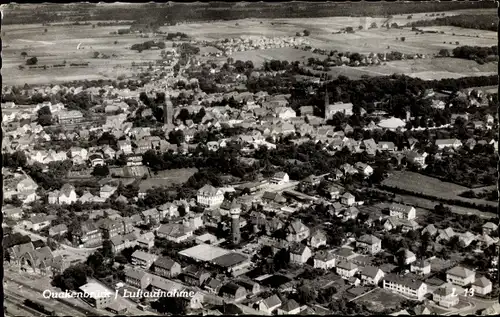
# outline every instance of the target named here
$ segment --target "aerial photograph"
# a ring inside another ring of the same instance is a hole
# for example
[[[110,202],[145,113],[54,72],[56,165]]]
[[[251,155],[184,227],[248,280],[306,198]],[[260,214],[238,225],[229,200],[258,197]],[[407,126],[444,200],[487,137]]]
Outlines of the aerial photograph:
[[[325,315],[402,315],[500,315],[498,187],[498,5],[497,1],[257,2],[170,2],[158,3],[10,3],[1,5],[1,54],[3,290],[4,316],[42,316]]]

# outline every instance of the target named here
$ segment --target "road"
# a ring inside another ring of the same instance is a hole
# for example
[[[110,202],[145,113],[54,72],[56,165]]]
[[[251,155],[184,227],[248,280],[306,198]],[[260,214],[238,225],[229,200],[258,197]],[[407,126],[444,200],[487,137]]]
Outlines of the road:
[[[494,304],[498,302],[499,301],[494,299],[492,300],[485,300],[474,296],[475,297],[468,297],[465,299],[473,304],[473,306],[464,310],[459,311],[458,314],[463,316],[470,315],[475,315],[478,310],[481,310],[489,307]],[[462,297],[460,297],[460,300],[462,300]]]

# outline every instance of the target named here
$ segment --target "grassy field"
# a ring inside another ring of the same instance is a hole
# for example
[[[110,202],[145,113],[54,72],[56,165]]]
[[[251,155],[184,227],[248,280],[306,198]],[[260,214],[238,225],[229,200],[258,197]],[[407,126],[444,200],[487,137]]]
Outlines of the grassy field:
[[[396,294],[383,289],[378,288],[368,294],[357,299],[354,302],[361,305],[366,305],[367,309],[373,312],[380,313],[389,310],[396,310],[400,306],[402,302],[406,300],[405,298]]]
[[[37,24],[28,24],[26,25],[7,25],[1,30],[6,32],[3,38],[3,50],[2,54],[3,62],[2,73],[5,84],[35,84],[56,83],[73,80],[86,79],[115,78],[119,76],[127,76],[132,73],[131,63],[141,61],[152,61],[159,58],[159,52],[155,50],[146,51],[138,53],[129,49],[132,44],[141,43],[147,40],[134,35],[113,35],[109,33],[128,26],[98,27],[94,28],[90,25],[82,25],[78,26],[68,25],[44,26]],[[55,69],[29,69],[19,70],[17,66],[25,64],[25,59],[21,56],[21,52],[26,52],[29,57],[36,56],[38,60],[38,65],[46,65],[61,64],[64,60],[68,63],[76,63],[89,62],[89,67],[79,68],[70,67]],[[114,54],[117,56],[108,59],[93,59],[94,52],[102,53],[110,56]],[[46,28],[48,33],[43,33]],[[80,49],[77,48],[80,43]]]
[[[381,183],[383,185],[422,194],[445,199],[461,200],[465,202],[495,206],[495,202],[488,201],[481,199],[471,199],[458,196],[461,193],[469,189],[469,188],[452,183],[444,182],[439,179],[408,171],[396,171]]]

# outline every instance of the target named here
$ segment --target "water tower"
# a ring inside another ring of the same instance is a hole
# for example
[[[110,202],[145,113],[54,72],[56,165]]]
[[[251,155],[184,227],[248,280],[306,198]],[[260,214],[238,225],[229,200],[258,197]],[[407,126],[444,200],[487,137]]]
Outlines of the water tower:
[[[230,207],[231,225],[231,229],[232,241],[233,245],[237,245],[241,242],[240,224],[239,220],[241,212],[241,207],[237,204],[235,200],[234,199]]]

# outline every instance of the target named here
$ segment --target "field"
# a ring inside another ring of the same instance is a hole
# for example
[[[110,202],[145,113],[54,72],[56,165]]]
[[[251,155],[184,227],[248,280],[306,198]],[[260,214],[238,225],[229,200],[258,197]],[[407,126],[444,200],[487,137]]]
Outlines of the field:
[[[133,34],[123,35],[109,34],[129,26],[109,26],[92,28],[92,25],[59,25],[43,26],[39,24],[24,24],[22,25],[5,25],[2,30],[3,49],[2,72],[5,84],[11,85],[58,83],[70,80],[116,78],[120,76],[127,77],[134,73],[130,63],[153,61],[159,59],[159,53],[156,49],[139,53],[128,49],[132,44],[141,43],[147,40]],[[450,50],[456,47],[457,40],[462,45],[492,46],[497,44],[497,34],[493,32],[447,27],[427,27],[423,29],[434,30],[445,34],[416,34],[409,28],[392,29],[380,28],[387,19],[380,17],[326,17],[328,18],[260,19],[250,19],[204,23],[189,23],[161,27],[160,31],[173,32],[183,32],[197,40],[214,40],[245,35],[252,35],[272,37],[281,36],[295,36],[297,32],[308,29],[311,33],[308,39],[313,47],[342,52],[377,53],[396,51],[408,54],[420,53],[432,56],[444,48]],[[425,79],[430,79],[485,75],[497,73],[497,63],[480,65],[472,61],[450,59],[390,62],[385,66],[352,68],[348,67],[334,67],[330,73],[335,76],[344,75],[353,78],[359,78],[364,75],[377,76],[395,73],[403,73]],[[258,68],[264,60],[276,59],[305,62],[310,57],[327,58],[324,56],[289,48],[239,52],[231,56],[236,60],[252,60]],[[77,68],[73,67],[21,70],[17,67],[25,64],[25,58],[21,57],[21,52],[26,52],[28,57],[35,56],[39,59],[38,65],[45,65],[89,62],[89,67]],[[401,26],[409,22],[434,18],[421,13],[408,20],[406,15],[394,16],[388,23],[396,23]],[[448,16],[462,13],[477,14],[496,14],[492,8],[481,10],[467,10],[444,12]],[[356,31],[352,34],[332,34],[348,26],[353,27]],[[94,52],[99,52],[113,57],[107,59],[93,59]],[[368,29],[373,21],[379,28]],[[213,48],[202,48],[202,52],[210,52]],[[363,30],[358,30],[358,26],[362,26]],[[405,37],[405,41],[401,41],[400,37]],[[94,23],[99,21],[88,21]]]
[[[389,310],[395,310],[399,308],[402,302],[406,300],[405,298],[396,294],[383,289],[378,288],[364,296],[357,299],[354,302],[361,305],[365,305],[370,311],[380,313]]]
[[[489,202],[485,200],[477,199],[470,199],[457,196],[461,193],[469,189],[469,188],[448,182],[444,182],[439,179],[408,171],[396,171],[381,183],[382,185],[409,191],[417,193],[421,193],[435,197],[446,199],[460,200],[465,202],[490,205],[495,206],[495,202]]]
[[[7,25],[3,27],[3,50],[2,54],[3,62],[2,73],[5,84],[32,84],[57,83],[74,80],[109,78],[115,79],[119,76],[127,76],[132,73],[131,63],[141,61],[153,61],[159,58],[159,52],[154,50],[138,53],[129,49],[132,44],[141,43],[147,40],[136,35],[113,35],[109,33],[128,26],[98,27],[94,28],[90,25],[69,25],[43,26],[39,24],[29,24],[27,25]],[[68,63],[76,63],[89,62],[89,67],[83,68],[74,67],[39,69],[29,69],[19,70],[17,66],[25,64],[25,58],[21,57],[21,52],[26,52],[29,56],[36,56],[38,60],[38,65],[46,65],[61,64],[64,60]],[[102,53],[110,56],[115,53],[116,57],[108,59],[93,59],[94,52]],[[48,33],[43,33],[46,27]]]

